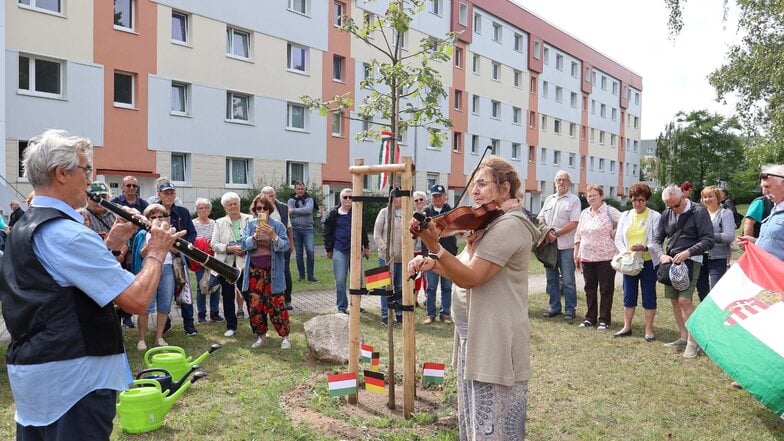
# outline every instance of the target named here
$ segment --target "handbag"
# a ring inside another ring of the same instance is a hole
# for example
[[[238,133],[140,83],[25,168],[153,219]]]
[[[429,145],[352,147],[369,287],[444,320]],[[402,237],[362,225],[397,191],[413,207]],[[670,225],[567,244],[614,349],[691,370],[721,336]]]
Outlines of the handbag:
[[[619,254],[613,257],[611,261],[611,267],[615,270],[625,275],[634,276],[638,275],[642,270],[644,262],[640,252],[624,252],[626,253]]]

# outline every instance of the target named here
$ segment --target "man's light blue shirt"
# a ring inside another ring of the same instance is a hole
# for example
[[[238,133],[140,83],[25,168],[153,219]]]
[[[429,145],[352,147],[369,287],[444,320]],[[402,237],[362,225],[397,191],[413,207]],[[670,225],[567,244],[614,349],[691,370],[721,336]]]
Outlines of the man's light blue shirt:
[[[123,269],[108,249],[99,235],[82,224],[83,216],[59,199],[37,195],[32,202],[32,206],[55,208],[76,220],[54,219],[39,227],[33,235],[33,250],[42,265],[60,286],[76,286],[102,307],[110,303],[134,281],[134,276]],[[8,375],[16,406],[15,420],[21,425],[45,426],[59,419],[77,402],[89,393],[97,389],[125,390],[132,381],[132,377],[126,353],[108,356],[89,356],[68,360],[29,365],[7,365]]]

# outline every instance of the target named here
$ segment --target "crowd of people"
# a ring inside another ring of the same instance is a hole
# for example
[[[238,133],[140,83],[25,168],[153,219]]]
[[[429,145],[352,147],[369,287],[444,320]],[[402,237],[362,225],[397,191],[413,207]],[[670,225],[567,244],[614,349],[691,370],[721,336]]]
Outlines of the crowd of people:
[[[126,314],[121,323],[137,314],[138,350],[146,350],[149,314],[156,313],[155,344],[164,345],[169,312],[177,296],[186,335],[196,335],[198,322],[226,322],[226,338],[237,333],[239,311],[247,310],[256,348],[267,343],[268,322],[272,323],[284,349],[290,348],[291,276],[287,277],[289,252],[294,245],[300,281],[314,281],[312,213],[316,204],[300,182],[288,204],[277,200],[274,188],[266,187],[252,201],[249,213],[242,213],[239,195],[229,191],[220,198],[226,216],[211,220],[209,200],[197,199],[195,219],[177,196],[175,185],[164,177],[155,182],[156,196],[141,200],[136,177],[124,177],[122,193],[112,200],[150,223],[143,231],[86,197],[85,188],[104,200],[112,197],[104,182],[92,182],[91,141],[54,129],[30,139],[24,158],[25,173],[36,192],[25,213],[16,203],[0,271],[0,300],[12,342],[7,353],[8,378],[16,404],[17,435],[21,439],[39,439],[52,432],[77,433],[86,438],[107,439],[112,428],[117,390],[124,390],[132,380],[115,305]],[[399,297],[403,276],[424,274],[426,302],[423,324],[455,324],[454,363],[457,368],[458,420],[461,439],[524,439],[527,408],[531,334],[528,312],[528,267],[539,232],[521,206],[522,182],[512,163],[492,155],[481,162],[469,186],[475,204],[498,207],[481,226],[466,233],[466,245],[460,252],[453,238],[443,237],[433,221],[426,225],[401,209],[400,197],[378,213],[373,234],[381,265],[391,264],[394,273],[393,294]],[[615,275],[611,262],[618,254],[639,253],[640,271],[623,276],[624,324],[613,336],[629,337],[640,291],[645,312],[645,341],[655,341],[656,284],[663,266],[683,266],[686,279],[664,281],[664,297],[670,300],[680,337],[665,346],[683,348],[686,359],[696,357],[701,350],[684,325],[694,308],[694,290],[702,299],[726,272],[734,242],[742,248],[751,242],[784,261],[784,165],[763,167],[759,182],[765,198],[751,205],[743,222],[744,234],[736,239],[738,223],[722,189],[705,187],[698,202],[688,197],[691,185],[668,185],[661,194],[665,208],[661,214],[645,206],[653,192],[641,182],[630,187],[632,208],[622,213],[606,204],[601,186],[586,186],[587,208],[581,209],[568,171],[555,173],[555,193],[546,199],[537,220],[550,227],[545,239],[558,247],[557,265],[547,269],[548,319],[562,314],[573,321],[578,312],[575,271],[582,271],[586,296],[585,315],[579,327],[610,329]],[[346,281],[352,236],[352,193],[343,189],[339,204],[324,218],[325,246],[335,274],[337,311],[347,313]],[[187,258],[171,247],[177,239],[185,239],[241,272],[236,285],[203,268],[196,269],[196,318],[190,296]],[[414,192],[415,209],[430,218],[450,210],[443,185],[431,186],[429,204],[425,192]],[[418,235],[417,256],[404,263],[401,251],[401,225]],[[382,319],[386,325],[392,312],[399,321],[400,311],[382,298]],[[360,237],[363,256],[370,258],[370,245],[363,227]],[[49,405],[41,407],[38,397],[47,395]],[[224,317],[220,316],[219,291]]]

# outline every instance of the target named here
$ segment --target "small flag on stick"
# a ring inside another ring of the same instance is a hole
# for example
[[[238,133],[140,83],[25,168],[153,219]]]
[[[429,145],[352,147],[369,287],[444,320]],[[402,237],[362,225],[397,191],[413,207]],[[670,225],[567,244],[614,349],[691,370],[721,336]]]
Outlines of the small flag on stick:
[[[365,280],[366,288],[369,290],[377,289],[391,284],[391,276],[389,266],[385,265],[377,268],[370,269],[365,271]]]
[[[373,346],[365,344],[361,344],[361,355],[360,360],[363,362],[371,362],[371,360],[373,352]]]
[[[441,363],[424,363],[423,368],[423,374],[422,381],[426,383],[443,383],[444,379],[445,364]]]
[[[330,396],[341,396],[353,394],[357,392],[357,373],[346,373],[342,374],[328,375],[329,392]]]
[[[383,373],[375,372],[368,370],[364,370],[365,389],[374,392],[383,394],[385,390],[385,382]]]
[[[372,352],[370,370],[376,372],[379,370],[380,362],[380,353],[378,352]]]
[[[387,131],[381,131],[382,138],[381,147],[379,153],[379,164],[381,165],[400,162],[400,150],[398,146],[396,146],[392,139],[392,133]],[[379,177],[379,189],[382,190],[386,187],[388,180],[388,173],[381,173]],[[393,156],[392,150],[394,150],[394,159]]]

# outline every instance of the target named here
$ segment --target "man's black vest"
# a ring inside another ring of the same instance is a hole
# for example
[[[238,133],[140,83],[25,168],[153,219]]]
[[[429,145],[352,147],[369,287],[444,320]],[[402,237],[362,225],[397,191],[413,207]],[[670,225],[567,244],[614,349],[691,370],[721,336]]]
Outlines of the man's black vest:
[[[57,284],[36,257],[32,244],[32,236],[36,229],[48,221],[59,218],[75,221],[57,209],[32,206],[16,224],[8,240],[0,271],[0,301],[3,307],[2,313],[12,340],[7,351],[7,363],[21,365],[74,359],[85,356],[103,356],[124,353],[122,333],[112,302],[102,308],[77,287],[63,287]],[[66,258],[87,259],[91,256],[72,256]],[[87,274],[80,277],[91,277]]]

